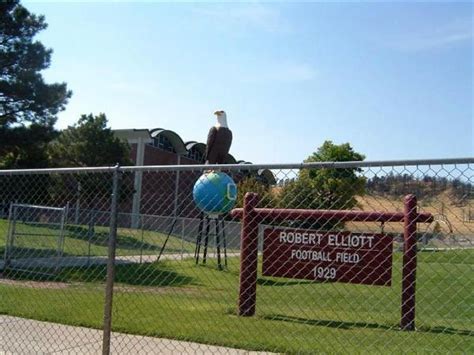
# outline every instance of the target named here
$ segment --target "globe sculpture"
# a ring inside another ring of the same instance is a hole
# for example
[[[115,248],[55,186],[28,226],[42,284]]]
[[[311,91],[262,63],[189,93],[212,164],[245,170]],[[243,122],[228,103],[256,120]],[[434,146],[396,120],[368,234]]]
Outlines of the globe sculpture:
[[[198,208],[205,213],[212,215],[219,215],[229,212],[234,207],[237,196],[237,188],[235,183],[230,176],[222,172],[211,171],[203,174],[196,182],[193,189],[193,198]]]

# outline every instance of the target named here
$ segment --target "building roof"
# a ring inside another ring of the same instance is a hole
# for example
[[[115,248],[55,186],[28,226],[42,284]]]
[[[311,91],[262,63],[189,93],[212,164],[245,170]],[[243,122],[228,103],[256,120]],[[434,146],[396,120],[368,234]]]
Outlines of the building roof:
[[[115,136],[120,139],[126,140],[130,143],[136,143],[140,138],[144,140],[145,143],[150,143],[152,142],[152,138],[150,135],[150,131],[147,129],[118,129],[113,131]]]
[[[156,128],[152,129],[122,129],[114,130],[115,136],[121,139],[127,140],[129,144],[138,143],[139,139],[142,139],[144,143],[153,143],[153,141],[163,135],[170,143],[177,154],[183,155],[187,155],[191,150],[195,150],[204,155],[206,150],[206,144],[200,142],[192,141],[184,142],[180,136],[176,132],[162,128]],[[265,180],[270,185],[276,184],[276,180],[274,174],[267,169],[256,171],[258,176]],[[225,161],[226,164],[239,164],[246,165],[253,163],[243,160],[236,160],[234,156],[229,153]]]
[[[153,138],[157,138],[161,135],[165,136],[170,142],[172,145],[176,153],[182,155],[186,155],[188,152],[185,145],[183,141],[179,135],[173,131],[160,128],[157,128],[150,130],[150,136]]]
[[[206,144],[194,141],[187,141],[189,142],[185,142],[185,146],[188,151],[189,151],[192,149],[194,149],[198,151],[203,154],[205,154],[206,148]]]

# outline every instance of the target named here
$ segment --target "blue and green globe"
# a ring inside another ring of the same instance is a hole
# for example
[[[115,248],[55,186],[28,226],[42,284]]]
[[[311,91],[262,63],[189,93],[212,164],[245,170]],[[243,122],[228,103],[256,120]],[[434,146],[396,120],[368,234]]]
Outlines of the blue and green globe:
[[[198,208],[202,211],[209,214],[221,214],[229,212],[234,207],[237,197],[237,188],[235,183],[230,176],[222,172],[211,171],[204,174],[198,179],[193,188],[193,198]]]

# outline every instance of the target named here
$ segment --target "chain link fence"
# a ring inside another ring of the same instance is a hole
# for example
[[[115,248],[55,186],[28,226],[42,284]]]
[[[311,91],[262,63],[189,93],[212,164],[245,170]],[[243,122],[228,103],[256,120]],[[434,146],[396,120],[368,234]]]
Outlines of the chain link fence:
[[[474,352],[474,219],[474,159],[428,161],[319,163],[296,165],[160,166],[0,171],[0,350],[9,353],[41,352],[118,353],[202,352],[239,353],[239,349],[282,353],[309,352],[337,353],[354,352]],[[218,171],[232,177],[237,189],[231,189]]]

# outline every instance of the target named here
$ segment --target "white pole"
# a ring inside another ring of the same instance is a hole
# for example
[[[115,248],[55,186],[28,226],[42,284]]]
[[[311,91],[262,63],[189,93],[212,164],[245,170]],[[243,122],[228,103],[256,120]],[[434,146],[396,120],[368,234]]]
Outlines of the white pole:
[[[143,173],[140,169],[135,172],[134,183],[134,188],[135,192],[133,196],[132,213],[132,228],[139,228],[139,220],[140,208],[142,185],[142,177]],[[138,138],[136,156],[136,166],[143,166],[144,162],[144,154],[145,144],[143,138]]]
[[[179,178],[180,172],[178,169],[176,172],[175,184],[174,201],[174,213],[173,211],[174,218],[177,218],[178,202],[178,198],[179,182]],[[177,165],[180,165],[181,160],[181,156],[182,155],[178,154],[177,159]]]
[[[174,197],[174,209],[173,213],[175,221],[172,223],[176,224],[178,216],[177,217],[178,211],[178,204],[179,184],[179,178],[180,172],[178,169],[176,172],[175,188]],[[183,258],[183,236],[181,232],[181,261]],[[182,155],[178,154],[177,159],[177,165],[180,165],[181,160],[181,156]]]
[[[184,218],[182,219],[181,228],[181,260],[183,260],[184,246],[184,229],[185,227]]]

